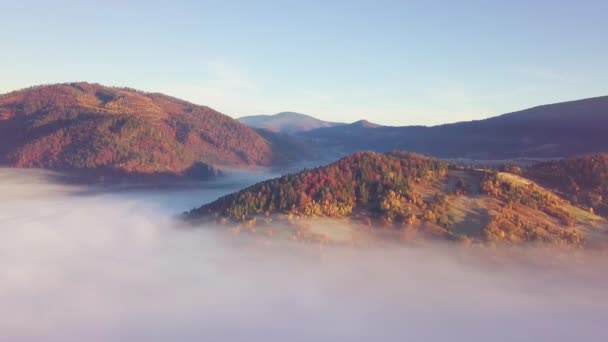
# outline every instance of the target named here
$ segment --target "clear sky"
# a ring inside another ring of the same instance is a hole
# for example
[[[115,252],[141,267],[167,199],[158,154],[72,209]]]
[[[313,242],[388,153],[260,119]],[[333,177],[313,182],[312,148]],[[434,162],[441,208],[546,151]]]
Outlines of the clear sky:
[[[353,121],[364,118],[378,123],[395,125],[432,124],[481,118],[543,104],[608,94],[608,1],[315,1],[61,1],[0,0],[0,92],[46,83],[85,81],[161,92],[211,107],[232,116],[296,111],[335,121]]]

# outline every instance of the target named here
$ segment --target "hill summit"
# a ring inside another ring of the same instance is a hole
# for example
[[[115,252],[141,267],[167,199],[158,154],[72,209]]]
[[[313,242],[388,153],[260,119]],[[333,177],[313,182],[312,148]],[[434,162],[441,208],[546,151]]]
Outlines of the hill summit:
[[[320,128],[340,126],[345,124],[341,123],[330,122],[321,120],[305,114],[290,112],[283,112],[273,115],[255,115],[242,117],[237,120],[251,127],[267,129],[272,132],[290,134],[309,131]]]
[[[284,219],[298,227],[299,219],[329,218],[349,220],[348,228],[353,224],[368,227],[386,227],[397,233],[453,240],[483,243],[505,243],[509,244],[538,243],[558,245],[581,246],[588,236],[596,236],[602,230],[603,241],[607,237],[605,220],[586,209],[577,207],[555,193],[520,175],[515,171],[495,171],[458,167],[443,161],[416,154],[401,152],[379,153],[363,152],[351,155],[326,166],[308,170],[260,183],[188,212],[185,217],[192,222],[209,220],[248,226],[259,224],[272,226],[272,219]],[[330,240],[339,224],[327,224],[312,231],[306,227],[296,230],[296,235]],[[358,235],[357,231],[349,228],[337,235]]]
[[[270,165],[285,161],[285,157],[266,139],[250,128],[227,116],[207,107],[197,105],[158,93],[148,93],[127,88],[116,88],[86,83],[69,83],[34,87],[0,95],[0,135],[3,139],[0,149],[0,163],[8,166],[45,168],[67,170],[81,170],[121,174],[163,174],[179,176],[207,176],[214,165],[237,167],[260,165]]]

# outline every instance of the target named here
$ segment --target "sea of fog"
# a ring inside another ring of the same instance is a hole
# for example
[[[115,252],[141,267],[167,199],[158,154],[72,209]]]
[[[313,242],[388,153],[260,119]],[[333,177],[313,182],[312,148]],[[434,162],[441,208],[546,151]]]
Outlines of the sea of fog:
[[[160,188],[80,186],[58,183],[56,175],[37,171],[0,169],[0,341],[456,341],[608,341],[608,268],[605,259],[592,257],[564,257],[548,263],[551,252],[520,252],[511,263],[484,253],[469,253],[461,247],[439,245],[420,247],[408,246],[324,247],[226,234],[219,227],[183,228],[174,215],[268,176],[261,174],[233,176],[217,182],[173,188]]]

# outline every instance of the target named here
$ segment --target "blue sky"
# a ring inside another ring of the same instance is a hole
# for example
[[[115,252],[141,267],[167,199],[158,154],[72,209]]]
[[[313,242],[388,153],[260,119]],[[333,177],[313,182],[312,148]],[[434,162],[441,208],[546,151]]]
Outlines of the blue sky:
[[[363,118],[379,123],[396,125],[433,124],[482,118],[542,104],[603,95],[608,95],[607,1],[173,1],[0,1],[0,93],[37,84],[76,81],[87,81],[165,93],[214,108],[231,116],[296,111],[335,121],[353,121]]]

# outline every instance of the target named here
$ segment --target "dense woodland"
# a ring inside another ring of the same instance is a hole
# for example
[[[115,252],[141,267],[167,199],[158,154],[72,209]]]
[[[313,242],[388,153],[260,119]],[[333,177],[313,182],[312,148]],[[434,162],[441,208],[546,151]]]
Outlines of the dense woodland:
[[[448,166],[445,162],[415,154],[398,152],[383,154],[368,152],[361,152],[342,159],[327,166],[303,171],[260,183],[234,194],[226,196],[208,205],[193,211],[193,215],[211,212],[233,220],[247,220],[259,215],[278,212],[283,213],[301,214],[307,216],[319,215],[332,217],[347,216],[357,209],[367,210],[387,218],[405,219],[409,214],[406,203],[419,206],[423,201],[413,188],[415,184],[434,182],[446,176]]]
[[[145,93],[131,89],[106,87],[85,83],[73,83],[37,87],[0,95],[0,134],[3,138],[3,145],[0,149],[0,163],[21,167],[37,167],[61,169],[105,169],[128,173],[139,173],[196,174],[212,165],[244,166],[249,165],[271,165],[288,160],[284,152],[253,130],[226,116],[206,107],[198,106],[160,94]]]
[[[284,214],[290,217],[348,217],[366,221],[372,220],[381,225],[398,228],[430,226],[437,227],[445,236],[455,239],[471,239],[509,243],[536,242],[563,245],[582,245],[585,237],[575,228],[578,222],[576,216],[567,209],[569,205],[567,201],[531,182],[520,181],[512,174],[490,170],[465,169],[439,160],[411,153],[393,152],[382,154],[371,152],[362,152],[344,158],[330,165],[293,174],[260,183],[189,212],[186,217],[193,220],[204,219],[252,224],[259,218],[269,217],[274,214]],[[459,231],[453,216],[460,196],[476,202],[477,209],[487,213],[489,220],[479,228],[481,235]],[[452,173],[461,175],[464,179],[450,180]]]
[[[593,154],[574,158],[545,162],[537,164],[529,168],[525,172],[526,176],[545,186],[555,189],[566,197],[572,202],[579,205],[587,207],[599,214],[604,216],[608,216],[608,154]]]

